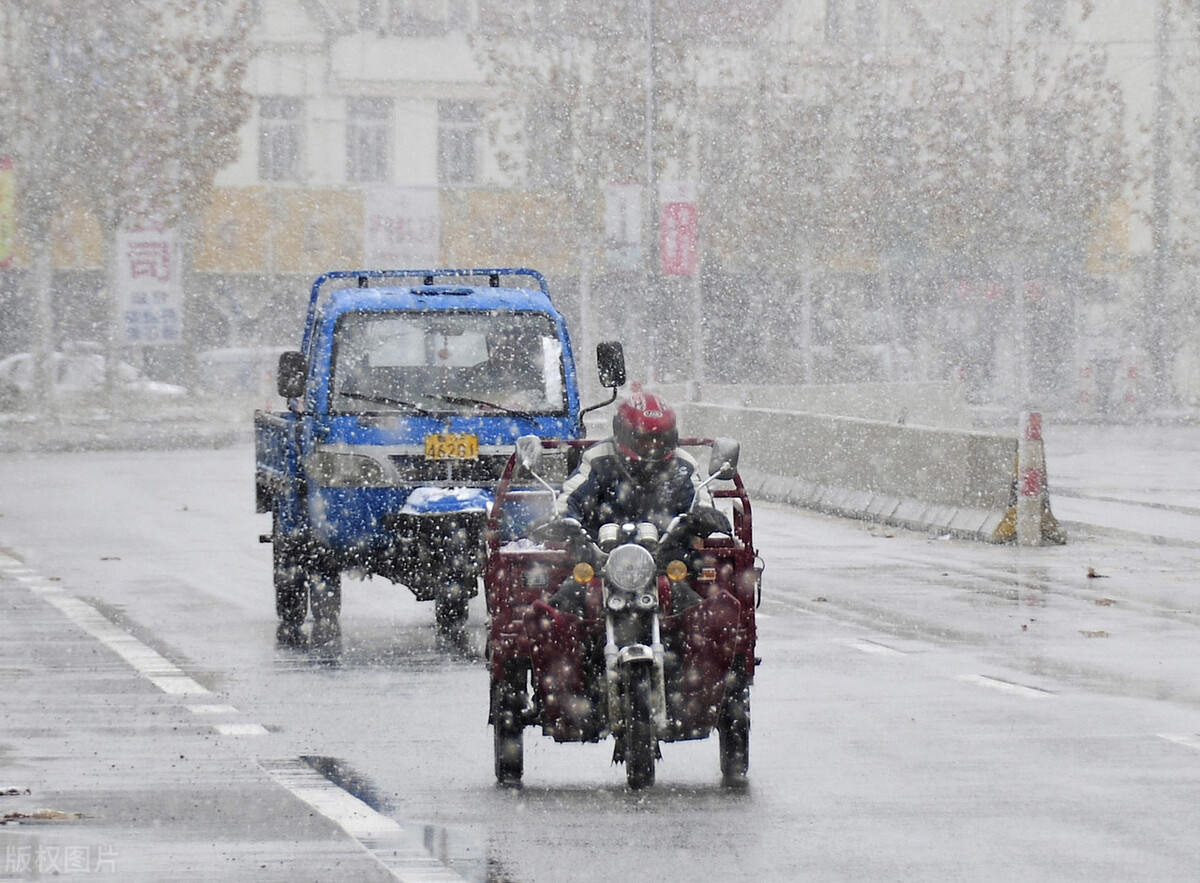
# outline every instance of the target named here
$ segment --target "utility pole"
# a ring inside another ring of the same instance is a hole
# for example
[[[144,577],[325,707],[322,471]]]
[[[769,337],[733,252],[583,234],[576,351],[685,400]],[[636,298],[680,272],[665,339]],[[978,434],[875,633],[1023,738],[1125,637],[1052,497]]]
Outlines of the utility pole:
[[[1155,30],[1156,87],[1152,137],[1152,195],[1151,218],[1153,248],[1150,287],[1144,304],[1143,331],[1150,372],[1148,395],[1149,404],[1159,406],[1168,404],[1171,398],[1167,363],[1171,345],[1166,339],[1169,325],[1167,318],[1170,295],[1170,233],[1169,229],[1170,165],[1169,16],[1168,0],[1157,0]]]
[[[645,187],[643,197],[643,231],[645,246],[644,262],[645,274],[643,313],[647,322],[645,338],[648,347],[647,360],[650,371],[657,370],[659,344],[657,322],[659,288],[656,262],[658,257],[657,239],[658,223],[658,200],[654,134],[656,119],[655,93],[656,85],[656,51],[655,0],[645,0],[645,37],[647,54],[645,75],[644,136]]]

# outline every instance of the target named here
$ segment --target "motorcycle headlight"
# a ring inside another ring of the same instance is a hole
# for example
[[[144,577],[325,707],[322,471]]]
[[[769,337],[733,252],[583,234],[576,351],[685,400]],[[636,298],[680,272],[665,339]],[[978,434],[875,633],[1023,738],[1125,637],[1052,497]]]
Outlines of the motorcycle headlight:
[[[605,575],[609,582],[618,589],[633,591],[641,589],[653,580],[655,573],[654,558],[648,550],[640,546],[629,544],[618,547],[611,553],[604,569]]]
[[[314,475],[321,486],[338,488],[355,487],[380,487],[389,485],[381,463],[366,455],[332,451],[318,451],[313,456],[309,464],[309,472]]]

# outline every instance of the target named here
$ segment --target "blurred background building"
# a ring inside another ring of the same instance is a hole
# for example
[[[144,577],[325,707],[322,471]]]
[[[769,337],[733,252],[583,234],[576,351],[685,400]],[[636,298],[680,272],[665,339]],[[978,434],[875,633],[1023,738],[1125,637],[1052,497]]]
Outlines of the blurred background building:
[[[183,320],[178,345],[147,348],[149,367],[184,383],[203,352],[229,346],[275,347],[297,341],[312,276],[332,268],[519,265],[547,273],[586,361],[596,339],[624,339],[635,377],[664,382],[805,384],[951,379],[975,402],[1115,416],[1200,404],[1200,315],[1195,288],[1200,176],[1200,4],[1186,0],[1133,4],[1102,0],[615,0],[595,4],[550,0],[194,0],[215,21],[236,11],[251,51],[243,82],[251,107],[237,130],[237,157],[223,166],[182,230]],[[110,316],[105,234],[87,203],[66,203],[51,232],[53,337],[57,341],[103,337]],[[0,138],[0,355],[29,348],[33,244],[15,195],[23,158]],[[21,63],[23,2],[4,8],[1,72]]]

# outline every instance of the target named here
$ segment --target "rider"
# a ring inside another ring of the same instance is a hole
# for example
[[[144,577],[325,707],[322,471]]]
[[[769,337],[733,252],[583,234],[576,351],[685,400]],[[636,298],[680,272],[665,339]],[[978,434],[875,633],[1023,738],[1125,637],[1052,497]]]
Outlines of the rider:
[[[706,487],[701,487],[702,478],[696,460],[678,446],[677,418],[674,411],[660,396],[635,390],[618,408],[613,420],[613,437],[587,449],[577,469],[564,484],[556,505],[558,516],[575,518],[594,539],[604,523],[652,522],[662,534],[674,517],[690,510],[697,495],[697,505],[712,506],[712,499]]]
[[[556,516],[576,519],[594,540],[598,537],[600,527],[607,523],[652,522],[662,535],[675,517],[689,512],[695,505],[712,507],[713,503],[694,457],[679,447],[676,413],[660,396],[635,390],[618,408],[613,420],[613,437],[588,448],[575,472],[567,479],[556,502]],[[583,588],[569,579],[549,602],[558,609],[583,615]],[[699,596],[685,583],[679,583],[672,597],[672,608],[676,611],[700,602]]]

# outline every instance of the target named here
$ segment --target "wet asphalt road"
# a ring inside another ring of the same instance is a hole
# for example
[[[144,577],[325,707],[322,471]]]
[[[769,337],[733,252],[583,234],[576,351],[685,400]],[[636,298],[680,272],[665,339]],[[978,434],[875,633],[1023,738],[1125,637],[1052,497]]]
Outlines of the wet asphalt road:
[[[381,581],[346,581],[342,648],[337,652],[275,646],[269,547],[255,541],[270,525],[254,512],[250,448],[144,453],[11,454],[0,457],[0,795],[0,815],[27,817],[0,827],[0,880],[70,873],[117,880],[450,880],[561,881],[632,877],[663,880],[1194,880],[1200,864],[1200,617],[1196,583],[1200,552],[1196,499],[1169,464],[1192,455],[1187,436],[1162,443],[1167,465],[1098,483],[1096,440],[1046,434],[1056,512],[1072,525],[1107,521],[1052,549],[991,547],[757,506],[756,541],[767,564],[753,711],[751,780],[743,791],[720,786],[715,739],[664,746],[658,786],[650,793],[628,794],[608,746],[557,745],[528,731],[525,786],[499,789],[492,780],[480,603],[465,646],[443,646],[433,634],[431,609]],[[1125,507],[1122,524],[1099,505]],[[29,819],[46,808],[66,818]]]

